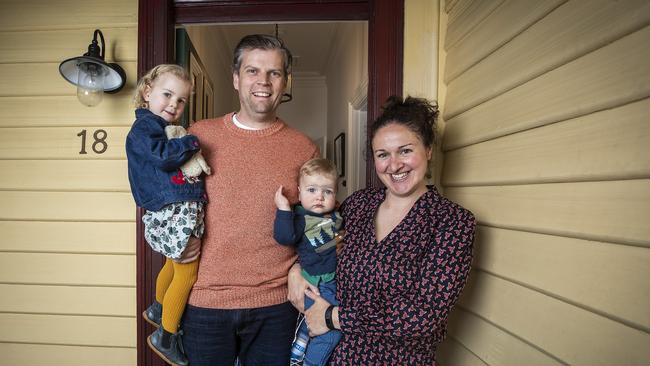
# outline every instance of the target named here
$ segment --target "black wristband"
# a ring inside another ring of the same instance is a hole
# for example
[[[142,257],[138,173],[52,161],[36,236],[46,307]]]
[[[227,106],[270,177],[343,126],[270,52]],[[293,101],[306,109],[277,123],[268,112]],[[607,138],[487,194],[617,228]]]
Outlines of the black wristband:
[[[325,314],[325,322],[328,329],[332,330],[336,330],[335,326],[334,325],[332,317],[332,313],[334,308],[334,305],[331,305],[326,309]]]

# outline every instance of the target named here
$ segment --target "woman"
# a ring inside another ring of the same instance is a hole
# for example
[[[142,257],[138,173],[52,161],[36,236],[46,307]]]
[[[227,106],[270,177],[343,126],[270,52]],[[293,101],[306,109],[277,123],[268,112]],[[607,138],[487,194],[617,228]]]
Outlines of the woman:
[[[304,313],[311,335],[319,335],[331,329],[340,329],[344,336],[330,359],[332,365],[435,365],[435,349],[445,336],[448,315],[466,282],[471,263],[475,224],[472,213],[441,196],[434,187],[426,185],[428,162],[432,155],[437,107],[423,99],[391,97],[370,132],[375,169],[385,188],[370,188],[356,192],[343,202],[341,212],[345,221],[345,246],[338,260],[337,274],[339,306],[332,306],[300,281],[296,274],[300,267],[295,265],[290,274],[291,302],[300,307],[300,290],[316,302]]]

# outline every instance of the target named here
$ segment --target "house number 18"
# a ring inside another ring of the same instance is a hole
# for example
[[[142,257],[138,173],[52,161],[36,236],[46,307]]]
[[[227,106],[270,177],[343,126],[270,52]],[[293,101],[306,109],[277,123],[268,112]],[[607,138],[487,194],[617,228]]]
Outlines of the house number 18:
[[[94,141],[91,147],[93,151],[97,154],[102,154],[107,150],[108,146],[106,142],[107,134],[106,130],[101,129],[97,129],[93,134]],[[87,154],[86,149],[86,136],[87,132],[85,129],[80,132],[76,135],[81,137],[81,149],[79,154]]]

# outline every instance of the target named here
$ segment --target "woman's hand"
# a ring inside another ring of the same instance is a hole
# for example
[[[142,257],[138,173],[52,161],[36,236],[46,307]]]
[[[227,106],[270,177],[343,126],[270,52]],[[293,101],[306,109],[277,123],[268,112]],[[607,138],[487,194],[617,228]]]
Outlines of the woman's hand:
[[[178,263],[189,263],[197,260],[200,254],[201,246],[201,239],[194,236],[190,236],[187,246],[178,260],[175,261]]]
[[[309,307],[304,313],[306,322],[309,330],[309,335],[312,337],[323,334],[329,331],[325,321],[325,311],[331,304],[328,302],[319,295],[313,292],[309,289],[307,289],[304,294],[313,300],[314,300],[314,304]]]
[[[319,294],[318,288],[312,285],[302,277],[301,268],[300,264],[296,263],[290,268],[288,276],[288,299],[297,310],[302,313],[304,312],[304,297],[306,289],[310,289],[315,293]]]
[[[284,211],[291,211],[291,207],[289,202],[287,198],[283,195],[282,190],[283,192],[283,186],[281,185],[275,193],[274,200],[275,203],[278,209]]]

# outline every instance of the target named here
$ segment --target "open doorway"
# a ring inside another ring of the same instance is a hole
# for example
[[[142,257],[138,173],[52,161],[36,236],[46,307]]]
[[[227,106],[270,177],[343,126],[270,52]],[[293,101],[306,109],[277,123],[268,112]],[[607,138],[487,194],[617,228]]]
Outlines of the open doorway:
[[[281,22],[342,21],[367,21],[367,121],[371,121],[380,115],[382,104],[389,95],[402,95],[403,35],[404,29],[404,0],[385,1],[381,0],[285,0],[230,1],[226,2],[187,0],[139,0],[138,13],[138,78],[155,65],[174,62],[174,30],[178,25],[201,24],[217,24],[247,22],[276,23]],[[162,265],[161,257],[146,249],[141,220],[143,210],[139,209],[136,214],[137,300],[137,313],[141,314],[154,299],[156,274]],[[138,365],[153,365],[162,364],[157,357],[152,357],[146,345],[146,337],[151,331],[143,319],[137,318],[137,353]],[[381,183],[367,164],[366,186],[376,186]],[[343,120],[347,120],[348,108],[345,104]]]
[[[213,95],[211,109],[215,113],[209,117],[220,116],[238,109],[239,103],[233,87],[230,68],[233,49],[243,36],[249,34],[278,34],[293,54],[292,76],[290,92],[292,96],[292,101],[280,105],[278,114],[287,124],[309,136],[320,148],[322,156],[335,161],[335,139],[342,134],[349,137],[340,151],[347,152],[340,164],[348,167],[342,171],[337,199],[341,201],[358,188],[365,187],[365,170],[362,175],[356,170],[365,168],[365,164],[356,162],[357,158],[365,162],[365,156],[358,155],[360,140],[351,137],[359,135],[360,128],[365,128],[366,121],[359,120],[359,115],[349,116],[348,105],[367,94],[368,56],[368,21],[349,21],[343,22],[274,23],[199,25],[183,25],[178,27],[185,30],[200,61],[207,73],[206,78],[211,80]],[[177,30],[177,54],[179,33]],[[358,176],[363,176],[364,180],[360,182]]]

